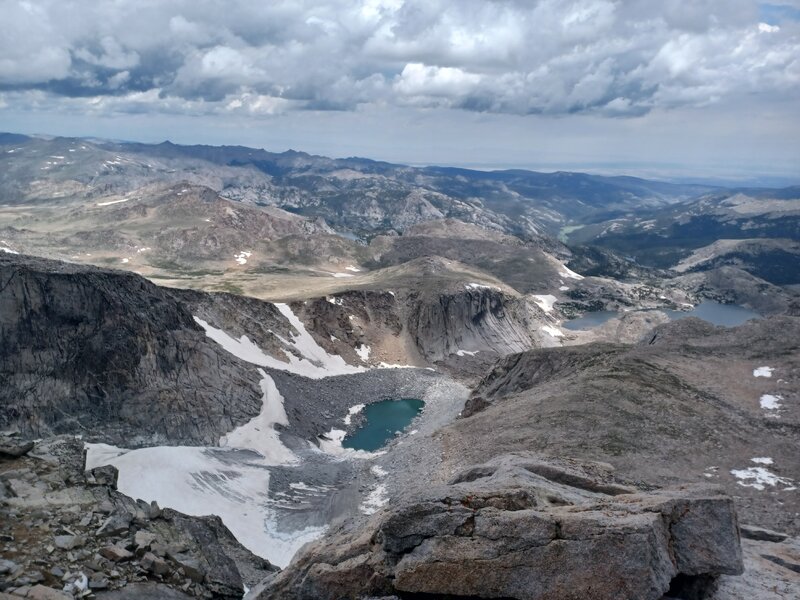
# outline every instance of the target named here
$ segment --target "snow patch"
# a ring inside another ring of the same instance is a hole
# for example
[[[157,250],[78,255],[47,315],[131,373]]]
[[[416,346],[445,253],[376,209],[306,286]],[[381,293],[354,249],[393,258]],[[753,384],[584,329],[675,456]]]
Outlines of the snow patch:
[[[560,330],[552,326],[546,325],[541,327],[541,330],[547,333],[551,336],[556,338],[560,337],[564,337],[564,334]]]
[[[781,407],[781,401],[783,400],[782,396],[766,394],[761,396],[760,401],[760,407],[765,410],[772,411],[778,411]]]
[[[456,352],[456,355],[460,357],[467,356],[474,356],[480,351],[473,351],[461,350],[461,349]]]
[[[18,252],[13,250],[8,247],[4,246],[0,246],[0,252],[3,252],[9,254],[19,254]]]
[[[557,298],[554,296],[549,294],[547,295],[532,295],[533,300],[544,312],[549,313],[553,310],[554,305],[557,301]]]
[[[334,297],[326,297],[327,301],[332,304],[340,306],[343,305],[343,300],[341,297],[337,297],[333,296]]]
[[[131,200],[131,198],[124,198],[122,199],[105,202],[95,204],[99,207],[105,206],[126,202]]]
[[[334,428],[324,434],[317,437],[317,446],[310,444],[312,449],[340,459],[357,459],[366,460],[375,458],[384,455],[387,451],[381,450],[371,452],[349,448],[345,448],[342,443],[347,434],[345,430]]]
[[[362,270],[352,265],[350,265],[344,268],[352,272],[359,272]]]
[[[213,514],[219,516],[241,544],[256,554],[281,567],[285,566],[302,545],[321,536],[325,528],[313,527],[291,532],[278,531],[275,514],[269,507],[268,493],[270,473],[264,460],[242,457],[240,452],[217,448],[166,446],[129,450],[104,444],[86,444],[87,452],[86,469],[111,464],[119,470],[118,488],[122,493],[196,516]]]
[[[488,289],[500,290],[500,288],[495,286],[485,285],[487,284],[474,283],[468,283],[464,285],[467,290]]]
[[[760,377],[771,378],[774,368],[766,366],[762,366],[757,368],[753,370],[753,377]]]
[[[264,457],[266,464],[275,465],[292,463],[297,461],[297,457],[280,441],[279,434],[275,429],[275,424],[290,425],[284,407],[284,400],[273,379],[260,368],[259,373],[262,378],[260,384],[263,395],[261,412],[247,423],[220,438],[220,447],[247,449],[256,451]]]
[[[757,457],[751,459],[751,462],[753,462],[757,464],[772,465],[774,461],[773,460],[772,458],[768,457]]]
[[[275,303],[276,307],[297,332],[288,340],[274,334],[286,347],[283,351],[289,361],[282,361],[266,354],[244,334],[237,340],[222,330],[215,328],[200,318],[194,317],[195,321],[205,330],[207,336],[219,344],[227,351],[241,359],[256,365],[294,373],[314,379],[320,379],[328,376],[350,374],[364,372],[366,368],[348,365],[341,356],[330,354],[316,342],[300,320],[291,310],[287,304]],[[293,352],[288,349],[294,350],[300,357]]]
[[[560,286],[559,289],[559,291],[567,291],[571,289],[567,286]]]
[[[121,261],[124,265],[125,264],[129,263],[130,258],[122,258]]]
[[[389,502],[389,498],[385,484],[379,484],[369,493],[360,506],[360,510],[365,514],[369,515],[374,513]]]
[[[331,273],[331,275],[335,278],[346,278],[353,277],[354,275],[350,273]]]
[[[767,485],[773,487],[780,485],[786,486],[783,490],[795,489],[792,480],[777,475],[762,467],[747,467],[749,468],[738,470],[730,470],[731,474],[738,479],[737,483],[744,487],[751,487],[762,492]]]
[[[585,279],[582,275],[578,274],[571,270],[567,267],[561,264],[558,274],[562,277],[578,280]]]
[[[370,470],[375,476],[380,477],[384,477],[389,474],[388,473],[387,471],[378,465],[373,465]]]
[[[243,265],[247,263],[247,259],[252,255],[252,251],[241,251],[237,254],[233,256],[238,264]]]
[[[343,421],[346,425],[350,425],[352,422],[352,417],[361,412],[365,408],[365,404],[357,404],[353,406],[348,410],[348,414],[344,417]]]
[[[371,347],[362,343],[359,347],[355,348],[355,351],[363,362],[367,362],[369,358],[371,351]]]

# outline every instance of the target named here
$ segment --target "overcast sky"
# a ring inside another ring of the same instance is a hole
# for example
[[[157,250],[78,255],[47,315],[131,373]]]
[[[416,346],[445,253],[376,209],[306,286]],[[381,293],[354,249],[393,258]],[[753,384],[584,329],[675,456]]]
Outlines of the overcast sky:
[[[0,130],[186,143],[235,143],[277,150],[292,148],[334,156],[357,155],[415,164],[455,164],[482,167],[576,168],[663,176],[743,178],[765,176],[800,177],[800,0],[771,4],[740,0],[297,0],[0,0]]]

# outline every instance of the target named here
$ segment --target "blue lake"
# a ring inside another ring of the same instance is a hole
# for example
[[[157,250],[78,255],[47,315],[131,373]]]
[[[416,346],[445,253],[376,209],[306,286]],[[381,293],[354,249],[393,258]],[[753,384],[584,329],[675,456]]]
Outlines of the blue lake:
[[[697,317],[718,326],[732,327],[740,325],[751,319],[762,318],[759,313],[735,304],[723,304],[708,300],[699,304],[690,311],[662,310],[673,320],[691,317]],[[581,317],[564,322],[561,327],[571,330],[586,330],[599,326],[621,314],[614,311],[597,311],[585,314]]]
[[[363,412],[365,419],[364,423],[353,433],[344,438],[342,443],[343,447],[367,451],[374,451],[380,449],[400,432],[404,431],[422,409],[425,404],[421,399],[386,400],[371,404],[365,407]]]
[[[705,301],[695,306],[691,311],[681,311],[665,310],[669,317],[673,320],[689,317],[697,317],[718,326],[732,327],[740,325],[751,319],[761,318],[761,314],[738,305],[730,304],[723,304],[713,301]]]

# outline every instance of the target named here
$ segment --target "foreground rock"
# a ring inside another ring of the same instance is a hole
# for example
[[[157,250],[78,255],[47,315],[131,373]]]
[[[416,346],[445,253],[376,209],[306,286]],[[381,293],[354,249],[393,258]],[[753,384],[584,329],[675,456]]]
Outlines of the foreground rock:
[[[738,513],[746,523],[795,535],[800,534],[800,495],[796,490],[800,475],[798,436],[800,429],[800,403],[795,401],[800,385],[800,317],[774,316],[730,328],[715,327],[699,319],[689,318],[659,326],[637,346],[593,343],[575,347],[535,350],[503,358],[475,389],[463,413],[464,418],[440,430],[444,446],[443,469],[452,472],[506,453],[524,450],[611,463],[623,478],[662,487],[688,482],[720,484],[736,501]],[[781,403],[773,410],[761,402],[772,398]],[[752,473],[764,474],[764,482],[753,481]]]
[[[710,591],[719,574],[741,574],[743,566],[736,517],[731,499],[709,486],[688,486],[645,493],[613,483],[607,466],[538,459],[531,455],[509,455],[459,473],[449,485],[431,489],[423,497],[374,516],[362,529],[345,524],[320,541],[305,547],[288,568],[266,583],[255,599],[306,598],[330,599],[415,594],[485,598],[552,599],[561,598],[656,600],[666,593],[679,597],[689,591],[699,597]]]
[[[0,461],[0,592],[31,598],[70,598],[111,593],[133,584],[151,591],[153,598],[197,597],[202,598],[242,598],[245,585],[252,586],[277,569],[241,546],[217,516],[191,517],[128,497],[115,490],[114,468],[102,467],[83,474],[83,443],[75,438],[64,436],[38,443],[28,456]],[[119,598],[147,596],[122,594]]]

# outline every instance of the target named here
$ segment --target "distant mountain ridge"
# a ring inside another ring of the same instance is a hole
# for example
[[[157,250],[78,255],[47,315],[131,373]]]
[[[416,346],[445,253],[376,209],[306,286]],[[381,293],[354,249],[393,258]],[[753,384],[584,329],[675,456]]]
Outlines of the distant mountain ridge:
[[[400,231],[418,223],[443,218],[455,218],[521,236],[557,235],[563,226],[575,222],[598,222],[633,209],[657,208],[720,190],[712,186],[675,184],[623,176],[612,177],[566,172],[543,173],[523,170],[480,171],[450,167],[415,167],[361,158],[329,158],[292,150],[280,153],[240,146],[177,145],[170,142],[151,144],[60,138],[47,139],[0,133],[0,146],[20,146],[1,153],[6,173],[0,177],[0,191],[8,202],[14,202],[14,193],[27,195],[32,182],[56,183],[60,180],[89,185],[94,195],[100,190],[130,190],[144,183],[186,182],[207,185],[228,199],[276,206],[309,217],[321,217],[334,227],[369,234],[391,230]],[[80,163],[68,160],[79,148],[84,154]],[[27,151],[37,154],[44,162],[31,164]],[[25,156],[24,165],[13,162]]]

